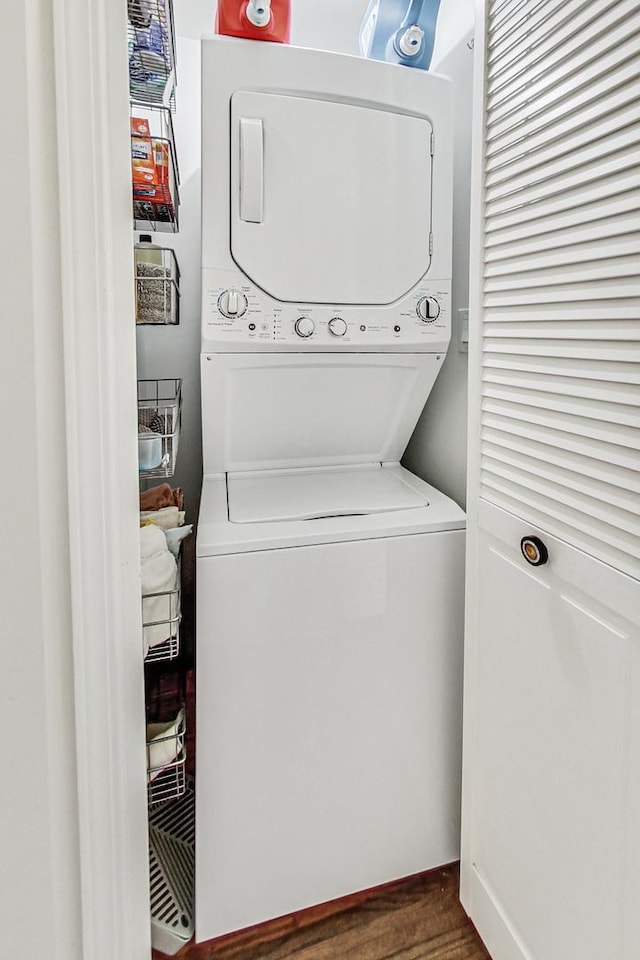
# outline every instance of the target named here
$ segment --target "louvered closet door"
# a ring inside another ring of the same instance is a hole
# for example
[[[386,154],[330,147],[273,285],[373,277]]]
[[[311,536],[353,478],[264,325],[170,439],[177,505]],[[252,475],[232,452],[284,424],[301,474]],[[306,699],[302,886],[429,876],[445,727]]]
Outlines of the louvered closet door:
[[[464,817],[462,899],[496,960],[637,960],[640,953],[640,443],[640,0],[488,0],[476,35],[477,73],[472,245],[471,381]],[[549,552],[546,564],[531,566],[521,552],[521,538],[538,537]]]

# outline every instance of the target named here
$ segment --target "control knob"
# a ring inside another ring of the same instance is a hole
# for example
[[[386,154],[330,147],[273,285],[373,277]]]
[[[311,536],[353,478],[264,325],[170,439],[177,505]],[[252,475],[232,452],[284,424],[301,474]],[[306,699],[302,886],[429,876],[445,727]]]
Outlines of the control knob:
[[[246,312],[248,304],[246,296],[242,293],[234,289],[224,290],[218,300],[218,309],[223,316],[230,318],[242,317]]]
[[[418,317],[423,321],[429,323],[435,321],[438,317],[440,313],[440,306],[439,302],[436,298],[427,296],[422,298],[418,301],[416,309]]]
[[[295,331],[297,335],[303,338],[307,338],[311,337],[315,330],[315,325],[313,321],[310,317],[303,316],[296,320],[295,325]]]
[[[334,317],[329,321],[328,326],[329,332],[336,337],[343,337],[347,331],[347,323],[340,317]]]

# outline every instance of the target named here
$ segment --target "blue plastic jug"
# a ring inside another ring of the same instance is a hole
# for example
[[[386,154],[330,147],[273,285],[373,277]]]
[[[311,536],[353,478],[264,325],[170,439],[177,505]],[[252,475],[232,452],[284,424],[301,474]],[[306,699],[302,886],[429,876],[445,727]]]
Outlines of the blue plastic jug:
[[[441,0],[370,0],[361,25],[359,38],[361,54],[366,57],[428,70],[431,62],[433,51],[437,18]]]

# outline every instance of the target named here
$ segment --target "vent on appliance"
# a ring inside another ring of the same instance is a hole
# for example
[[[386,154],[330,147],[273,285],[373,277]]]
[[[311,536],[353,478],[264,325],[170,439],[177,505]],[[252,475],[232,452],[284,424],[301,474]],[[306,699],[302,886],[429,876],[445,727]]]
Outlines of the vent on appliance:
[[[185,794],[180,799],[151,810],[149,816],[149,841],[152,943],[153,948],[172,956],[190,940],[194,932],[195,807],[194,784],[189,783]]]

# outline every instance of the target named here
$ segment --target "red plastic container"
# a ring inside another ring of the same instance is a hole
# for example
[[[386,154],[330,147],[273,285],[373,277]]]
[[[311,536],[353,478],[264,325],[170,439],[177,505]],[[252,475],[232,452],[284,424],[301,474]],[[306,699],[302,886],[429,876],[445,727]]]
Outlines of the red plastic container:
[[[282,43],[289,43],[290,37],[290,0],[271,0],[270,8],[270,16],[264,26],[257,25],[250,20],[246,10],[251,4],[251,0],[218,0],[215,27],[217,33],[238,37]],[[253,2],[254,9],[262,4]],[[254,14],[254,20],[259,18]]]

